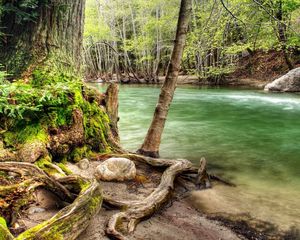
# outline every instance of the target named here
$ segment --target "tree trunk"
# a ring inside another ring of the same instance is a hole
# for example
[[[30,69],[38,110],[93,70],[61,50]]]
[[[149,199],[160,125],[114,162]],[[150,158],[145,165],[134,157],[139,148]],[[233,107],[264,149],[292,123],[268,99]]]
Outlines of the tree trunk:
[[[1,18],[1,30],[5,36],[0,54],[0,58],[1,64],[5,66],[9,74],[14,78],[24,77],[27,81],[35,71],[42,71],[41,66],[45,67],[47,64],[47,70],[51,69],[51,71],[55,70],[59,72],[79,73],[81,61],[82,39],[84,20],[84,12],[85,0],[68,0],[58,1],[54,0],[42,1],[37,1],[36,7],[24,7],[25,1],[19,1],[3,0],[2,5],[17,9],[17,12],[9,11],[4,12]],[[20,19],[20,12],[31,17]]]
[[[138,151],[140,153],[144,155],[155,157],[159,157],[159,148],[161,140],[162,134],[166,120],[169,108],[173,98],[177,83],[180,67],[182,57],[185,44],[192,7],[192,0],[182,0],[180,10],[177,28],[176,38],[170,62],[168,68],[166,79],[162,87],[157,106],[155,110],[154,115],[152,122],[142,146]]]
[[[284,22],[284,15],[283,11],[282,2],[281,0],[276,4],[278,4],[277,8],[276,17],[278,20],[277,26],[278,32],[278,39],[281,45],[283,55],[286,63],[290,71],[291,70],[294,68],[294,65],[291,59],[290,59],[287,47],[286,27],[286,26]]]
[[[0,21],[0,30],[4,29],[5,38],[0,51],[0,64],[4,64],[14,82],[2,84],[0,91],[0,171],[15,172],[23,176],[25,184],[29,184],[28,188],[20,187],[27,190],[23,197],[31,193],[36,186],[45,186],[66,200],[74,195],[68,195],[67,187],[75,185],[81,190],[75,201],[49,220],[25,232],[15,239],[75,239],[88,226],[90,219],[101,209],[102,193],[96,180],[91,182],[78,177],[78,179],[64,179],[65,187],[56,180],[65,172],[51,161],[59,162],[63,165],[62,160],[77,161],[97,153],[121,152],[118,142],[117,125],[117,97],[113,95],[118,93],[117,86],[110,87],[105,95],[87,87],[83,83],[80,76],[84,12],[85,0],[35,0],[31,1],[23,0],[17,1],[5,0],[1,3],[11,10],[2,13]],[[13,216],[18,216],[18,210],[28,205],[28,201],[21,201],[16,206],[12,203]],[[3,232],[10,238],[10,234],[0,228],[0,240]],[[0,192],[11,188],[0,186]],[[13,222],[12,218],[7,220],[9,225]],[[50,179],[47,174],[57,176]],[[111,123],[109,116],[114,119]]]
[[[0,94],[0,161],[6,161],[8,157],[15,161],[36,162],[37,160],[50,157],[56,160],[67,158],[71,160],[78,161],[94,152],[108,152],[117,147],[118,138],[114,139],[117,134],[112,134],[104,97],[95,90],[90,89],[84,86],[80,78],[80,72],[83,34],[84,10],[85,0],[50,0],[46,3],[40,0],[35,8],[23,9],[24,1],[6,1],[2,4],[9,6],[13,5],[17,10],[34,17],[30,20],[18,17],[19,12],[5,11],[1,18],[1,29],[5,29],[6,42],[0,52],[0,58],[7,67],[9,74],[15,78],[20,78],[23,80],[2,86]]]

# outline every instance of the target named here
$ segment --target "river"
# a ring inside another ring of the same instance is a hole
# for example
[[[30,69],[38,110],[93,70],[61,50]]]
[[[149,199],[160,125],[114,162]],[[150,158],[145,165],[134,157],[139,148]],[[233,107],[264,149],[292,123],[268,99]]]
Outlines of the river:
[[[281,229],[286,230],[293,226],[300,228],[300,128],[299,124],[300,116],[300,95],[294,94],[273,94],[255,90],[212,88],[201,88],[185,86],[177,89],[170,111],[163,136],[160,152],[162,157],[171,158],[186,158],[197,164],[202,156],[206,158],[209,164],[209,171],[232,181],[237,184],[236,188],[219,185],[212,189],[207,191],[193,193],[193,198],[202,210],[211,213],[222,213],[246,214],[259,220],[271,222]],[[157,86],[146,86],[122,85],[120,89],[120,119],[119,126],[121,142],[125,149],[133,151],[137,150],[141,144],[149,127],[160,90]],[[103,86],[97,84],[96,87],[103,91]]]

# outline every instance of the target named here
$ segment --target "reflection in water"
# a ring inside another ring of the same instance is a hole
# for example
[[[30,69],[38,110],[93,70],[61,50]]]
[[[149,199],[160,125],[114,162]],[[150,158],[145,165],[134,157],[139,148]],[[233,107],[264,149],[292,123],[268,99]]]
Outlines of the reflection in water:
[[[300,190],[300,129],[299,125],[300,113],[300,96],[289,94],[269,94],[259,91],[220,89],[201,89],[186,87],[180,87],[177,91],[170,111],[161,147],[161,153],[162,157],[179,158],[186,158],[198,163],[200,157],[205,156],[209,163],[210,171],[229,179],[237,184],[238,188],[230,188],[223,186],[217,186],[213,189],[206,192],[194,193],[195,198],[208,212],[227,212],[246,213],[250,212],[253,217],[274,223],[285,229],[293,225],[300,227],[300,209],[299,204]],[[133,151],[138,149],[144,138],[150,123],[159,92],[159,87],[139,86],[122,86],[120,90],[120,132],[122,144],[125,148]]]

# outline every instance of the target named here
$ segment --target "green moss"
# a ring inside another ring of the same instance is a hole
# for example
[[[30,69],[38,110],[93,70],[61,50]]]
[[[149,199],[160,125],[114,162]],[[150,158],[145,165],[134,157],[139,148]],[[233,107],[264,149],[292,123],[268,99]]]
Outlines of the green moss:
[[[59,174],[60,174],[56,169],[52,167],[52,161],[50,156],[46,156],[42,158],[35,162],[36,167],[37,166],[48,174],[50,175]]]
[[[70,155],[72,161],[73,160],[74,162],[78,162],[84,158],[88,158],[90,156],[91,150],[89,147],[90,146],[85,145],[82,147],[78,147],[74,149]]]
[[[111,152],[111,149],[109,144],[107,141],[108,137],[109,125],[109,120],[108,116],[103,109],[100,108],[96,102],[92,102],[94,103],[87,103],[84,107],[84,118],[85,136],[87,140],[90,144],[92,147],[94,151],[98,151],[103,153],[107,153]]]
[[[61,162],[56,164],[63,170],[63,171],[66,175],[70,175],[74,173],[63,163]]]
[[[24,121],[20,121],[19,124],[15,125],[13,129],[4,133],[3,135],[4,137],[4,141],[7,146],[15,146],[19,144],[22,144],[26,142],[28,143],[33,142],[37,140],[42,142],[47,143],[48,139],[48,134],[45,128],[39,123],[26,124],[26,122]]]
[[[7,228],[7,224],[5,219],[4,218],[0,216],[0,225],[5,228]]]
[[[14,239],[9,230],[7,227],[0,225],[0,240],[12,240]]]

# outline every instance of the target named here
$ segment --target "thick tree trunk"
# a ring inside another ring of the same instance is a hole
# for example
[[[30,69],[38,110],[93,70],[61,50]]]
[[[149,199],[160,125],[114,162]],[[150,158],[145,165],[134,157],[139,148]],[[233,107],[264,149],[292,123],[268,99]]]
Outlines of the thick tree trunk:
[[[155,110],[154,115],[152,122],[142,146],[142,147],[137,151],[142,154],[154,157],[159,157],[159,148],[164,127],[167,117],[169,108],[173,98],[177,83],[178,76],[179,74],[181,61],[185,44],[192,7],[192,0],[182,0],[180,10],[177,28],[176,38],[170,62],[168,68],[166,79],[162,87],[157,106]]]
[[[1,29],[5,35],[0,53],[0,63],[5,66],[11,76],[15,78],[18,77],[29,78],[36,69],[43,65],[48,65],[48,70],[53,70],[66,72],[67,70],[74,75],[74,70],[79,71],[81,60],[82,39],[84,20],[84,10],[85,0],[60,0],[36,1],[36,6],[24,8],[24,1],[19,1],[3,0],[2,5],[17,9],[19,12],[8,11],[4,12],[0,19]],[[30,17],[20,19],[20,12]]]
[[[117,104],[113,102],[118,91],[117,87],[110,87],[107,93],[108,99],[102,94],[84,85],[80,77],[80,71],[85,0],[22,0],[18,1],[4,0],[0,3],[15,10],[2,12],[0,26],[4,30],[5,38],[0,49],[0,64],[4,65],[15,81],[3,84],[0,89],[0,171],[15,172],[25,177],[20,187],[7,181],[8,186],[0,186],[0,194],[7,195],[2,192],[21,187],[26,191],[21,198],[17,195],[18,203],[12,203],[12,216],[18,216],[20,207],[26,206],[29,201],[22,201],[24,197],[30,195],[36,186],[44,186],[49,188],[66,200],[73,200],[73,193],[70,197],[66,188],[59,183],[57,179],[66,174],[51,161],[59,162],[63,166],[62,160],[79,161],[96,153],[119,152],[118,135],[111,130],[117,131]],[[79,183],[81,191],[75,201],[52,218],[38,226],[25,232],[16,239],[76,239],[89,223],[90,218],[101,208],[102,194],[96,181],[89,182],[79,177]],[[6,218],[9,226],[16,217]],[[114,118],[114,122],[110,121],[108,114]],[[48,178],[48,174],[55,176],[55,178]],[[65,195],[61,194],[61,190],[66,190]],[[0,214],[4,207],[0,204]],[[68,182],[66,186],[74,185]]]
[[[104,96],[84,86],[80,78],[80,73],[82,46],[85,0],[62,0],[34,1],[30,4],[26,0],[16,1],[4,0],[2,5],[16,10],[12,11],[4,11],[1,17],[1,30],[3,29],[5,36],[5,40],[0,51],[0,64],[5,65],[12,77],[22,79],[22,81],[5,85],[0,91],[0,161],[12,160],[17,161],[24,161],[33,163],[40,159],[51,158],[60,159],[67,158],[77,161],[93,152],[108,152],[118,147],[117,125],[117,111],[112,108],[118,105],[109,106],[109,113],[114,114],[114,119],[111,125],[106,111],[107,107],[104,100]],[[118,90],[106,93],[113,99]],[[20,18],[20,11],[25,17]],[[110,124],[114,131],[113,135],[111,131]]]

